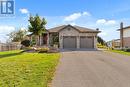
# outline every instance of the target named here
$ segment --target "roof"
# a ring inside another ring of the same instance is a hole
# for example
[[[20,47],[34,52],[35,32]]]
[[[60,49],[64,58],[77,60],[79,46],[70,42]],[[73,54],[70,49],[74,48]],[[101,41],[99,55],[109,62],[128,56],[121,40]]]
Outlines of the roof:
[[[55,27],[47,30],[50,32],[57,32],[64,28],[66,25],[62,25],[62,26]]]
[[[130,29],[130,26],[126,26],[128,27],[124,27],[123,29]],[[118,31],[122,30],[120,29],[116,30]]]
[[[111,40],[106,42],[109,42],[116,41],[120,41],[120,39],[115,39]]]
[[[77,26],[67,25],[63,25],[61,26],[55,27],[47,30],[52,33],[54,32],[58,32],[65,28],[69,26],[72,27],[82,33],[88,33],[86,32],[95,33],[99,33],[100,31],[88,28]]]

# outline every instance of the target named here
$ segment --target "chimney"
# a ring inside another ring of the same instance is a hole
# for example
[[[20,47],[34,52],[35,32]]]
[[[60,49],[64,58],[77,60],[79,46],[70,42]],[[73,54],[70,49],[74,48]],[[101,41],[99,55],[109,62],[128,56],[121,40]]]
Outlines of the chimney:
[[[120,35],[121,47],[122,51],[124,47],[124,42],[123,38],[124,40],[123,35],[123,22],[121,22],[120,25]]]
[[[95,29],[98,31],[99,31],[99,28]]]

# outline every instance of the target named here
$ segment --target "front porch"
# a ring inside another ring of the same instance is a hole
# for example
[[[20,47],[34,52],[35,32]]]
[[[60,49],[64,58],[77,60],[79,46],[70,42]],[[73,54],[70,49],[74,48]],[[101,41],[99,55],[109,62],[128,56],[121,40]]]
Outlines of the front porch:
[[[31,43],[36,45],[37,46],[49,46],[49,33],[43,33],[43,34],[39,36],[33,35],[28,35],[28,39],[32,42]]]
[[[32,35],[28,35],[29,39],[32,43],[35,42],[36,44],[34,45],[39,46],[44,46],[53,47],[54,45],[58,45],[59,48],[59,33],[50,33],[46,32],[46,33],[41,34],[43,35],[38,36]]]

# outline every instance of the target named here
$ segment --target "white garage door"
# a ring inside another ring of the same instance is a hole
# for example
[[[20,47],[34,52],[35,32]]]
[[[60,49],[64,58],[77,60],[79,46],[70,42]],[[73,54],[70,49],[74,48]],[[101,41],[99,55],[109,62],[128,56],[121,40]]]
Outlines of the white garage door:
[[[63,48],[76,48],[76,37],[74,36],[64,36],[63,39]]]
[[[94,48],[94,41],[93,37],[91,37],[81,36],[80,39],[80,48]]]

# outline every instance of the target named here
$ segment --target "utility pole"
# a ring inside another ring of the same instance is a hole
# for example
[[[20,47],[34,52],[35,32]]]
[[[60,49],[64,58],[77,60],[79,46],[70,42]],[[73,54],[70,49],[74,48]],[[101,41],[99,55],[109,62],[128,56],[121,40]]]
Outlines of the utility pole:
[[[120,38],[121,48],[123,51],[124,46],[124,42],[123,33],[123,22],[121,22],[120,25]]]

